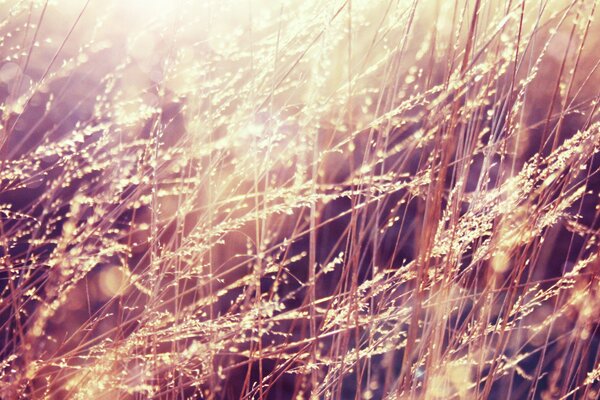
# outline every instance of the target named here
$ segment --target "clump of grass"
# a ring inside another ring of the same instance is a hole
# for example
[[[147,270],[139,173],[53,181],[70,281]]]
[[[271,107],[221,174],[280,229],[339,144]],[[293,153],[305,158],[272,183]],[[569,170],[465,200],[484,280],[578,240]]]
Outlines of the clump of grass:
[[[0,43],[0,324],[0,398],[97,399],[188,398],[225,399],[350,399],[597,398],[599,391],[599,171],[600,130],[597,1],[533,0],[279,1],[78,2],[68,1],[1,2]]]

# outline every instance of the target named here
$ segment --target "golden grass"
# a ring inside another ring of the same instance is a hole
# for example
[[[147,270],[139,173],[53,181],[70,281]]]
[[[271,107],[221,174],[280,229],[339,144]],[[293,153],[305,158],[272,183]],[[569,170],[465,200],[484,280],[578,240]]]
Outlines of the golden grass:
[[[0,0],[0,325],[0,397],[4,399],[510,399],[595,399],[600,392],[599,166],[600,26],[595,20],[597,0],[280,0],[139,0],[102,2],[95,0]]]

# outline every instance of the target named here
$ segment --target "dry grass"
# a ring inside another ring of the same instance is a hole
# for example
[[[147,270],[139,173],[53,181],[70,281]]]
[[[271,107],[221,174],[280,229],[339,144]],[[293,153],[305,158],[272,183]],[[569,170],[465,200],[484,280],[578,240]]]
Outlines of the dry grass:
[[[4,399],[238,399],[597,399],[600,391],[600,273],[599,246],[600,30],[596,0],[280,0],[190,1],[0,0],[0,325],[0,397]]]

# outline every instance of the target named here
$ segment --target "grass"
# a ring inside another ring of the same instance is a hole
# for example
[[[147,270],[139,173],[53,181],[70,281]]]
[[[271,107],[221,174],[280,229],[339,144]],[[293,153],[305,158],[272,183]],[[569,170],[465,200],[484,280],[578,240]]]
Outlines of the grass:
[[[599,251],[600,141],[597,0],[576,0],[186,1],[0,1],[0,192],[0,397],[4,399],[572,399],[596,399],[600,392],[600,266]]]

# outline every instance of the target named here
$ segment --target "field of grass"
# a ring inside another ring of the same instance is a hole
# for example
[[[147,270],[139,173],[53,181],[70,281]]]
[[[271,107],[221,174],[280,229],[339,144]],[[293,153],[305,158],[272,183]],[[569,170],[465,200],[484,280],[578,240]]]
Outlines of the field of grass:
[[[326,399],[598,399],[600,395],[600,27],[596,0],[0,0],[0,399],[120,399]]]

